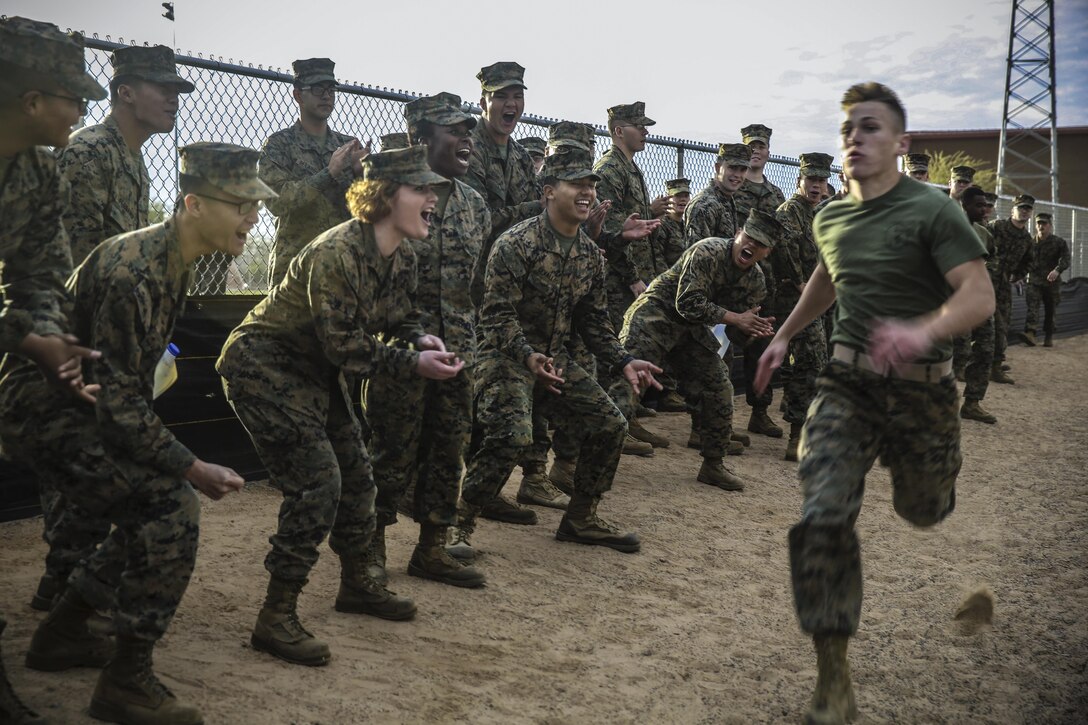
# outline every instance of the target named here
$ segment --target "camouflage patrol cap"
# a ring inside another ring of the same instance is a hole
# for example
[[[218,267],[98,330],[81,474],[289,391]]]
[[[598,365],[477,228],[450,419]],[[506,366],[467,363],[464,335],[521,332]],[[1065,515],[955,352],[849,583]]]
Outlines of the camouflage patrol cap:
[[[673,196],[682,193],[690,193],[690,180],[685,178],[677,178],[665,182],[666,196]]]
[[[544,156],[547,148],[547,142],[545,139],[538,137],[527,137],[519,140],[519,143],[528,150],[531,155],[536,156]]]
[[[161,45],[153,46],[128,46],[116,49],[111,55],[114,78],[131,77],[151,82],[176,86],[179,93],[190,93],[195,90],[195,86],[177,73],[175,53],[171,48]]]
[[[408,134],[403,132],[396,132],[382,135],[379,138],[382,151],[387,151],[408,148],[409,144]]]
[[[12,17],[0,20],[0,60],[49,79],[80,98],[92,100],[104,100],[109,93],[86,71],[83,35],[76,33],[63,33],[56,25],[20,17]]]
[[[771,128],[761,124],[751,124],[741,129],[742,139],[744,144],[749,144],[756,141],[760,141],[768,145],[773,132]]]
[[[1037,212],[1034,217],[1036,222],[1042,221],[1047,222],[1052,222],[1052,214],[1045,212]]]
[[[1036,200],[1033,196],[1026,194],[1021,194],[1014,198],[1013,204],[1017,207],[1024,207],[1033,208]]]
[[[834,157],[828,154],[816,152],[804,153],[800,155],[800,175],[804,177],[811,177],[830,178],[831,174],[831,166]]]
[[[787,230],[778,220],[775,215],[753,207],[743,227],[743,231],[746,235],[765,247],[773,249],[780,239],[784,238],[787,234]]]
[[[411,185],[438,185],[449,184],[448,180],[432,171],[427,163],[427,148],[421,144],[407,148],[368,154],[361,162],[363,172],[361,178],[367,180],[379,180]]]
[[[589,124],[567,121],[560,121],[548,127],[548,145],[552,147],[553,151],[561,147],[571,147],[578,148],[591,153],[595,150],[595,128]]]
[[[972,182],[976,173],[976,170],[969,166],[964,165],[952,167],[951,174],[952,179]]]
[[[739,144],[721,143],[719,146],[716,162],[722,164],[734,166],[742,166],[749,167],[752,153],[750,148],[745,144]]]
[[[607,109],[609,122],[621,122],[633,125],[651,126],[656,124],[655,120],[648,118],[645,114],[645,103],[640,101],[631,104],[619,105]]]
[[[468,128],[475,128],[478,118],[462,109],[461,97],[445,91],[431,96],[426,96],[412,100],[403,106],[403,115],[410,129],[414,127],[422,121],[441,126],[452,126],[468,122]]]
[[[312,58],[296,60],[291,64],[294,74],[294,84],[298,86],[310,86],[315,84],[328,82],[337,83],[334,72],[335,62],[328,58]]]
[[[246,147],[220,142],[198,142],[179,148],[180,174],[201,179],[217,189],[246,200],[256,200],[275,199],[278,195],[258,177],[257,164],[261,152]]]
[[[905,166],[908,172],[923,171],[928,171],[930,160],[930,155],[922,153],[910,153],[905,156]]]
[[[576,181],[590,178],[597,182],[601,179],[593,170],[593,156],[588,152],[571,146],[564,153],[549,155],[546,159],[538,175],[543,179],[554,179],[562,181]]]
[[[478,72],[476,77],[481,83],[481,89],[485,92],[495,92],[510,87],[519,87],[525,90],[524,78],[525,68],[516,62],[498,62],[483,68]]]

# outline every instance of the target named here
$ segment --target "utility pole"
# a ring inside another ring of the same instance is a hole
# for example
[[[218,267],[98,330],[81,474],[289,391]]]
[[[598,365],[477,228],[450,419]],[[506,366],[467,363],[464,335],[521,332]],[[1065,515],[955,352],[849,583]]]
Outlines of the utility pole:
[[[1050,201],[1058,203],[1058,169],[1054,27],[1054,0],[1013,0],[998,165],[997,194],[1028,193],[1044,199],[1048,180],[1050,188]]]

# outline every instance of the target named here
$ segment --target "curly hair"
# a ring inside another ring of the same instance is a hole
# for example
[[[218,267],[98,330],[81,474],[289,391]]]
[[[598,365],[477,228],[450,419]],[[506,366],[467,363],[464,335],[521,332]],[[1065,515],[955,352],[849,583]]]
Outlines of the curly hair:
[[[346,193],[347,205],[353,217],[365,223],[374,224],[388,216],[392,210],[391,200],[400,185],[394,181],[361,179],[354,181]]]

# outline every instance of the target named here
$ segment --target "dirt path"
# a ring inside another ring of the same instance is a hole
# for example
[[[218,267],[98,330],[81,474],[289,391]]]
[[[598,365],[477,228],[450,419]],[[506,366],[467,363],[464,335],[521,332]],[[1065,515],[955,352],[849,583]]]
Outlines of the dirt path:
[[[157,668],[179,696],[200,703],[209,723],[506,722],[712,723],[797,722],[815,681],[814,655],[791,610],[785,540],[800,503],[793,465],[780,461],[783,442],[760,437],[744,456],[728,460],[740,474],[757,481],[744,494],[729,494],[694,482],[698,456],[686,448],[687,417],[669,414],[646,422],[674,442],[652,459],[624,458],[613,490],[601,510],[637,530],[644,541],[641,554],[629,555],[559,543],[552,538],[560,513],[544,509],[535,528],[483,522],[475,538],[490,585],[480,591],[464,591],[411,578],[404,571],[416,531],[404,522],[390,530],[391,588],[416,599],[420,614],[413,623],[391,623],[332,611],[339,567],[326,550],[301,601],[307,628],[330,642],[335,658],[327,668],[293,667],[251,650],[247,639],[266,583],[262,562],[279,501],[277,492],[259,485],[217,504],[205,501],[200,554],[195,576],[171,630],[157,651]],[[863,544],[866,594],[861,629],[851,652],[862,722],[1084,722],[1088,716],[1088,490],[1084,484],[1088,463],[1088,336],[1060,340],[1056,349],[1010,349],[1016,387],[992,385],[986,404],[1001,420],[995,427],[966,421],[956,513],[936,530],[918,531],[893,515],[887,473],[873,470],[858,527]],[[40,615],[26,606],[41,567],[40,519],[0,525],[0,606],[10,622],[2,648],[10,677],[26,699],[59,723],[91,722],[85,712],[97,673],[85,669],[52,675],[30,671],[20,664]],[[971,636],[952,617],[965,593],[983,582],[997,597],[994,625]],[[740,424],[748,410],[738,398]]]

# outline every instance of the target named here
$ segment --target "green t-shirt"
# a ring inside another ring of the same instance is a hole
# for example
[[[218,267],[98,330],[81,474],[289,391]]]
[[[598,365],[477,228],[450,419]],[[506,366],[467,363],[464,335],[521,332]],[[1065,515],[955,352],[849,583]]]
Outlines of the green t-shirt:
[[[861,202],[852,197],[828,204],[815,218],[813,232],[821,261],[834,283],[837,303],[832,342],[866,350],[871,326],[879,319],[911,319],[937,310],[953,292],[943,275],[963,263],[986,256],[986,251],[958,203],[939,191],[904,175],[894,188],[878,198]],[[943,362],[951,357],[952,340],[941,340],[917,362]]]

